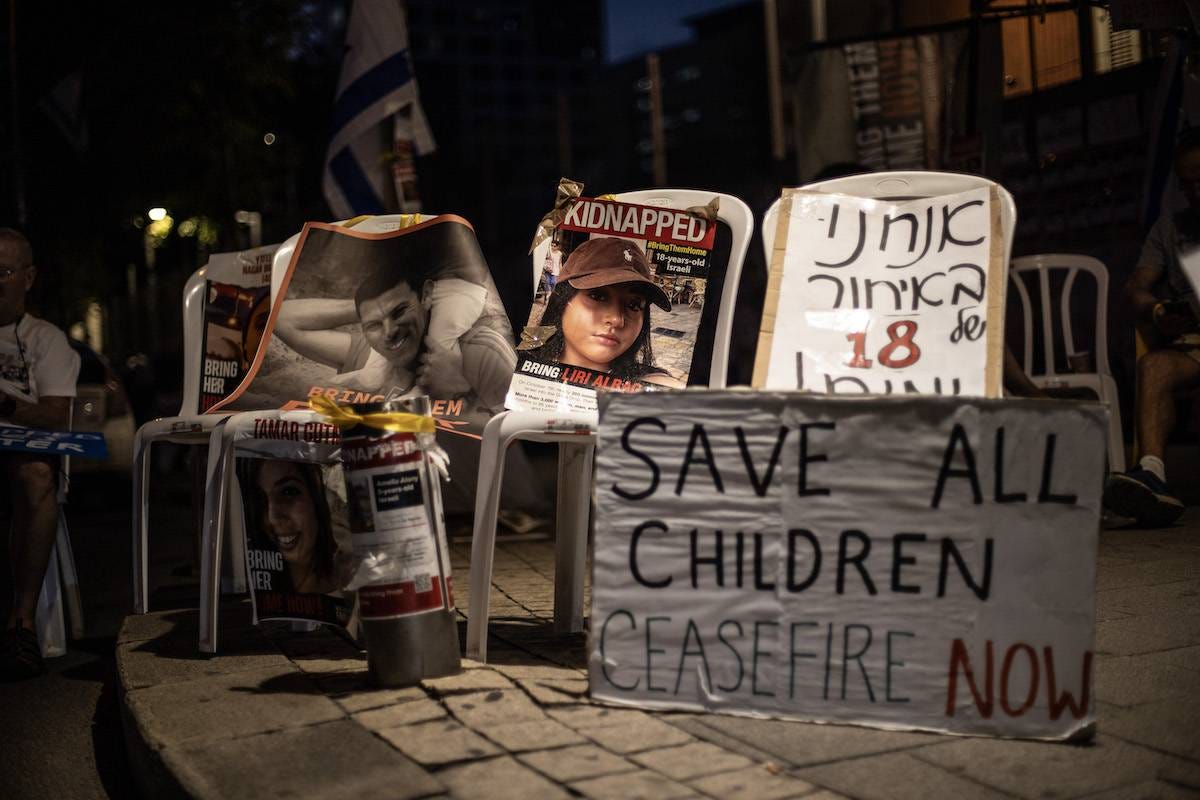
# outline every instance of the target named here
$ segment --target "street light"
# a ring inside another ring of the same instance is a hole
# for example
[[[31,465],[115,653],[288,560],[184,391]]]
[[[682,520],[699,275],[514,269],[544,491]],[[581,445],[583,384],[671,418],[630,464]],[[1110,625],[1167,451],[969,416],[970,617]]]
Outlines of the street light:
[[[152,207],[147,213],[148,218],[153,221],[160,221],[166,217],[167,213],[166,209],[162,207]]]

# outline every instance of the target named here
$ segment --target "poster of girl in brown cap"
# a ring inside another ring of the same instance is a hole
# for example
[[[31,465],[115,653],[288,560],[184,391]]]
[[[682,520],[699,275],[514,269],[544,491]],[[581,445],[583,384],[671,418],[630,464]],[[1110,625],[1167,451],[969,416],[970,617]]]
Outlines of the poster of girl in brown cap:
[[[701,313],[711,235],[682,211],[656,209],[611,201],[579,198],[547,246],[560,248],[563,260],[558,276],[543,275],[522,341],[516,371],[506,399],[506,407],[524,410],[594,410],[596,391],[659,390],[686,386]],[[687,224],[676,225],[675,215],[683,216]],[[687,240],[689,227],[695,240]]]

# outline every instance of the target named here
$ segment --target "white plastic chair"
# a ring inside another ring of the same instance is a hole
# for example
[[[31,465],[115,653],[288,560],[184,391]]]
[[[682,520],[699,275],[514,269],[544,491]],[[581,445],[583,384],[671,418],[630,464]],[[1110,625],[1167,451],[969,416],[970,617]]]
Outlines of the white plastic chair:
[[[996,187],[1000,201],[1001,223],[1004,248],[1003,263],[1008,264],[1017,220],[1015,204],[1010,193],[998,184],[983,177],[968,174],[926,171],[864,173],[806,185],[802,189],[876,199],[912,199],[957,193],[987,187]],[[781,198],[773,202],[764,216],[761,229],[765,258],[769,271],[772,260]]]
[[[558,443],[559,449],[557,496],[554,626],[557,632],[574,632],[583,629],[583,591],[590,512],[592,468],[598,416],[593,413],[555,413],[528,411],[504,411],[493,418],[484,429],[480,456],[470,568],[470,593],[466,648],[468,657],[486,662],[489,607],[497,520],[504,469],[504,454],[511,442],[518,440]],[[753,216],[746,204],[733,196],[697,190],[652,189],[623,193],[616,198],[625,202],[685,208],[706,205],[715,195],[720,198],[719,219],[732,230],[732,241],[725,276],[710,367],[710,386],[725,387],[734,308],[741,268],[753,229]],[[533,254],[535,288],[548,242],[544,242]]]
[[[68,642],[66,627],[64,623],[64,607],[70,623],[70,638],[79,639],[83,637],[84,626],[78,579],[69,536],[65,510],[70,478],[70,456],[62,456],[56,501],[58,511],[55,545],[49,560],[37,603],[35,625],[42,656],[46,658],[58,657],[66,654]],[[70,406],[68,428],[73,417],[73,401]]]
[[[151,447],[156,441],[199,446],[206,443],[214,427],[226,414],[200,412],[201,378],[204,356],[203,347],[206,322],[204,312],[209,280],[235,280],[231,277],[210,274],[207,265],[194,272],[185,285],[183,307],[184,343],[184,365],[183,397],[179,415],[148,421],[137,430],[134,441],[132,494],[134,613],[146,613],[149,607],[148,555],[149,517],[149,489],[151,473]],[[294,249],[294,242],[291,250],[277,249],[273,260],[271,295],[273,299],[277,287],[276,276],[281,275]],[[245,591],[245,577],[242,561],[233,558],[230,591]]]
[[[1125,471],[1125,456],[1117,387],[1109,368],[1107,339],[1108,272],[1103,262],[1089,256],[1069,254],[1037,254],[1013,259],[1010,264],[1010,278],[1021,304],[1024,330],[1021,366],[1034,384],[1043,388],[1083,387],[1092,390],[1101,401],[1109,405],[1108,455],[1110,471],[1121,472]],[[1094,318],[1095,372],[1060,371],[1055,359],[1055,328],[1059,330],[1068,360],[1077,354],[1071,312],[1076,279],[1081,272],[1089,274],[1096,284]],[[1040,316],[1044,370],[1034,375],[1034,313],[1028,287],[1021,274],[1035,273],[1040,297]],[[1063,273],[1062,283],[1051,280],[1053,273]]]
[[[340,444],[310,443],[255,439],[255,421],[284,419],[300,422],[322,422],[324,417],[309,410],[271,410],[231,412],[215,421],[207,434],[208,456],[201,538],[200,571],[199,651],[215,654],[218,645],[219,575],[227,523],[233,527],[230,543],[230,559],[243,576],[242,584],[232,591],[244,592],[245,544],[240,493],[233,460],[240,455],[254,455],[322,463],[336,462],[340,455]],[[274,259],[271,284],[272,307],[280,298],[280,289],[301,234],[295,234],[278,247]],[[413,215],[380,215],[348,221],[356,230],[372,233],[392,231],[403,225],[402,219]],[[265,347],[269,339],[265,338],[259,347]],[[431,215],[418,215],[418,221]]]

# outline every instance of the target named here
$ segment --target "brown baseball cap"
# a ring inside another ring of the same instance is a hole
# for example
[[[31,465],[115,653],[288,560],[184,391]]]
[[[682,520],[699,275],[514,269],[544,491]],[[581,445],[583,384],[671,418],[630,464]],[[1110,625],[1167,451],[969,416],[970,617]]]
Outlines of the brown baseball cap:
[[[631,242],[614,237],[602,237],[588,240],[575,248],[564,263],[559,279],[578,289],[589,289],[623,283],[644,283],[647,298],[664,310],[671,311],[671,303],[666,293],[652,280],[652,272],[645,255],[639,247]]]

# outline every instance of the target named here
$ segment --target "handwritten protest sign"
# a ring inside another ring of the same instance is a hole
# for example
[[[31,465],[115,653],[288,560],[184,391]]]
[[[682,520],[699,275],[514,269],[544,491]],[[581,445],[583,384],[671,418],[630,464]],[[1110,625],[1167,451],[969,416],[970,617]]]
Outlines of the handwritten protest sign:
[[[589,650],[590,685],[593,697],[627,705],[726,712],[905,729],[1056,739],[1082,734],[1093,722],[1094,587],[1105,424],[1103,406],[1039,401],[963,400],[930,396],[847,398],[780,393],[697,390],[676,394],[668,405],[654,396],[609,394],[601,398],[597,461],[594,572]]]
[[[784,191],[753,380],[755,387],[778,389],[798,388],[823,393],[923,393],[999,397],[1002,365],[1003,247],[996,190],[989,187],[956,194],[904,201],[890,201],[796,190]]]

